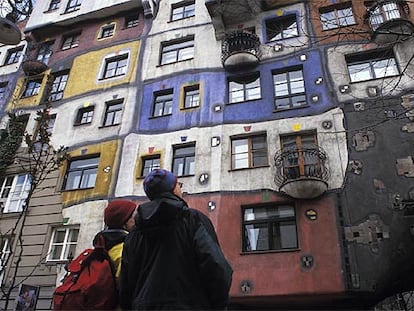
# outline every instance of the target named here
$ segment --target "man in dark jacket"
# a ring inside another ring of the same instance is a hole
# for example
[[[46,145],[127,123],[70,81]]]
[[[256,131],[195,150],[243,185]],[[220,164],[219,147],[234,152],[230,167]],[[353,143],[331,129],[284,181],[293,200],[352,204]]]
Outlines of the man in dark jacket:
[[[198,310],[225,309],[228,303],[229,292],[232,278],[232,269],[221,251],[214,228],[209,218],[197,210],[189,208],[186,202],[182,199],[181,188],[175,175],[163,169],[155,169],[144,179],[144,190],[151,201],[139,206],[136,221],[136,226],[130,233],[125,242],[122,259],[120,291],[120,300],[122,309],[149,310]]]

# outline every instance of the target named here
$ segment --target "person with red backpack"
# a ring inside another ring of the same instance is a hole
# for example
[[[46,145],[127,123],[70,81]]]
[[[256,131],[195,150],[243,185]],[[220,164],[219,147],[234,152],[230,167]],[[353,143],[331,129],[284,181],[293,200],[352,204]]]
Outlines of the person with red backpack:
[[[117,199],[110,202],[104,210],[104,220],[106,228],[95,236],[93,244],[95,245],[98,237],[102,234],[105,244],[105,248],[108,252],[113,266],[117,283],[119,283],[122,253],[125,239],[129,231],[131,231],[135,224],[135,219],[137,204],[131,200],[121,199]]]
[[[53,294],[53,310],[115,310],[118,306],[118,289],[121,264],[121,258],[125,239],[129,232],[134,226],[135,220],[134,220],[136,205],[133,201],[119,199],[111,201],[105,209],[104,213],[105,229],[96,234],[93,241],[94,248],[89,248],[84,250],[66,266],[67,272],[62,284],[57,287]]]
[[[208,217],[200,211],[190,208],[182,197],[181,186],[175,175],[165,169],[155,169],[144,179],[144,190],[147,196],[151,201],[139,205],[136,220],[136,225],[126,238],[122,257],[121,278],[119,291],[121,309],[129,310],[225,310],[229,302],[229,292],[232,280],[232,269],[221,249],[213,225]]]

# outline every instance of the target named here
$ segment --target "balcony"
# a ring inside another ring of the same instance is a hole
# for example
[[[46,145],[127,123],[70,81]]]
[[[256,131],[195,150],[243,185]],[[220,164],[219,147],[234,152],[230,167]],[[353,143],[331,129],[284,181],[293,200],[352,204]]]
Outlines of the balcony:
[[[275,156],[276,173],[274,180],[280,191],[296,199],[310,199],[318,197],[328,190],[328,186],[327,182],[330,176],[328,168],[326,166],[327,154],[318,146],[306,147],[308,148],[286,150],[278,151]]]
[[[257,19],[259,13],[297,2],[293,0],[266,0],[262,1],[252,0],[205,0],[205,4],[211,17],[217,40],[223,40],[226,31],[229,27],[244,23],[248,21]]]
[[[260,62],[261,55],[260,44],[260,39],[254,34],[240,30],[227,34],[222,44],[222,63],[224,67],[227,70],[231,71],[235,69],[254,67]]]
[[[387,0],[385,1],[374,1],[372,6],[368,10],[366,18],[369,25],[372,31],[372,40],[379,44],[386,44],[396,42],[402,39],[412,36],[414,32],[414,26],[409,17],[409,7],[406,1],[394,0]]]
[[[22,68],[26,76],[34,76],[42,73],[48,69],[48,65],[43,62],[35,59],[27,59],[22,62]]]

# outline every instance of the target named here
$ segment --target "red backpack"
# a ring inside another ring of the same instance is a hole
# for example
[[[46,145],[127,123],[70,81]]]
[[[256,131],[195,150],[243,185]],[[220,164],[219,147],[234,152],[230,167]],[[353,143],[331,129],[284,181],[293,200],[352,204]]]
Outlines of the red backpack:
[[[94,249],[86,249],[76,258],[69,263],[67,268],[68,272],[64,279],[62,284],[55,289],[53,296],[54,310],[112,310],[116,308],[118,300],[118,295],[115,278],[109,255],[104,246],[104,239],[101,235]]]

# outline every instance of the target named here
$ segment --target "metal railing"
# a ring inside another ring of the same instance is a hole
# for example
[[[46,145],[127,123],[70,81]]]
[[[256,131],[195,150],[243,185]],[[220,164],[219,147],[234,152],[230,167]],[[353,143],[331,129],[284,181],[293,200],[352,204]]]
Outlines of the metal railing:
[[[394,0],[387,0],[385,1],[380,1],[370,8],[367,13],[367,19],[370,26],[373,31],[375,31],[382,25],[387,22],[400,19],[405,20],[409,19],[408,15],[409,13],[409,9],[408,5],[406,1]]]
[[[285,184],[286,182],[301,179],[318,179],[326,183],[330,176],[329,170],[326,165],[327,159],[326,153],[320,146],[313,146],[300,149],[281,150],[277,151],[274,158],[276,169],[274,180],[279,187]]]
[[[239,30],[226,34],[225,38],[222,44],[222,55],[221,57],[223,65],[225,63],[226,59],[235,54],[242,53],[248,53],[255,56],[259,61],[261,57],[260,40],[257,35],[241,30]]]

